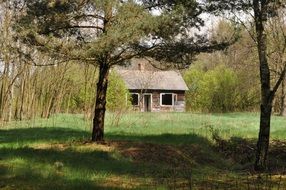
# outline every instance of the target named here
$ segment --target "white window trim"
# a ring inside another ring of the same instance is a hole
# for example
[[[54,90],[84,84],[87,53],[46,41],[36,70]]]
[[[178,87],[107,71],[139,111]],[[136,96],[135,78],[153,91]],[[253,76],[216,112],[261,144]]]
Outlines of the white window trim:
[[[139,106],[140,104],[140,94],[139,93],[130,93],[131,97],[132,95],[133,94],[137,94],[138,96],[138,102],[137,100],[138,104],[136,105],[131,105],[134,106]]]
[[[173,106],[175,106],[175,104],[178,100],[176,99],[178,98],[177,94],[173,93]]]
[[[152,108],[153,104],[153,97],[152,93],[143,93],[142,98],[143,96],[143,106],[142,107],[144,112],[145,100],[144,95],[150,95],[151,101],[150,99],[151,105],[150,104],[151,107],[151,113],[153,109],[152,110],[153,106]]]
[[[175,105],[174,98],[175,96],[176,98],[176,102],[177,100],[177,94],[173,93],[160,93],[160,106],[171,107],[173,107]],[[163,105],[162,102],[162,95],[166,95],[167,94],[171,94],[172,96],[172,105]]]

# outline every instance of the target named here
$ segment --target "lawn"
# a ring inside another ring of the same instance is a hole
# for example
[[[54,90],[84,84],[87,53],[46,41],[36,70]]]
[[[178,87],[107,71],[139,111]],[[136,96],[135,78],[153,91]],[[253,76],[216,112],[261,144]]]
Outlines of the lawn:
[[[281,189],[286,188],[286,180],[283,174],[286,163],[280,160],[286,160],[284,149],[286,134],[286,118],[274,116],[272,120],[271,138],[273,139],[273,149],[270,154],[271,160],[279,170],[274,170],[267,174],[260,175],[252,173],[251,166],[253,159],[256,138],[258,133],[259,119],[259,114],[253,113],[205,114],[175,113],[130,113],[119,116],[115,114],[108,114],[106,118],[106,142],[101,144],[94,144],[89,141],[91,133],[91,122],[84,119],[82,115],[56,115],[47,120],[41,119],[3,124],[0,129],[0,189],[123,189],[264,189]],[[220,137],[220,141],[215,141],[212,137],[214,133]]]

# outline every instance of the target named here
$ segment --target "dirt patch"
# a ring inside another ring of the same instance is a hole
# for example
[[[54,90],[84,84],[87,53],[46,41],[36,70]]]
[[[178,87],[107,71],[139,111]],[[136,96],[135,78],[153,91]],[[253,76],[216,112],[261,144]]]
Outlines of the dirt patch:
[[[286,141],[274,140],[273,139],[270,143],[269,160],[269,165],[272,171],[276,171],[276,173],[282,173],[284,176],[286,173]]]
[[[74,141],[76,142],[68,143],[50,143],[52,144],[47,143],[43,143],[33,144],[28,147],[30,147],[36,149],[55,149],[61,151],[63,151],[67,149],[72,147],[72,148],[83,151],[85,150],[90,151],[95,150],[107,152],[110,152],[114,150],[114,146],[110,143],[99,144],[90,142],[88,141],[80,142],[82,141]]]
[[[35,149],[55,149],[63,151],[64,150],[70,147],[70,145],[69,144],[57,143],[54,144],[42,143],[43,144],[40,143],[36,144],[35,144],[28,146]]]
[[[199,145],[193,145],[175,146],[163,144],[143,143],[132,142],[126,141],[117,142],[113,142],[111,143],[115,148],[118,151],[125,157],[130,158],[135,162],[142,162],[154,164],[159,164],[159,163],[168,165],[174,167],[190,167],[199,163],[204,162],[215,162],[203,153]]]
[[[223,155],[223,158],[233,160],[234,163],[238,163],[242,165],[248,165],[247,170],[252,171],[253,169],[253,164],[255,160],[256,144],[256,140],[237,138],[232,138],[228,140],[218,139],[214,139],[216,140],[215,149]],[[274,140],[270,141],[268,161],[269,165],[269,172],[274,173],[272,174],[278,173],[284,175],[286,174],[286,141]]]
[[[214,146],[216,150],[222,154],[224,158],[228,159],[232,159],[235,163],[244,164],[252,162],[254,162],[255,154],[255,142],[252,140],[247,140],[240,138],[232,138],[228,140],[225,140],[218,137],[214,137],[215,142]]]
[[[189,160],[187,156],[177,149],[170,146],[164,145],[157,145],[145,143],[143,144],[144,143],[140,144],[134,144],[133,143],[131,147],[126,147],[126,145],[117,147],[123,156],[132,158],[132,160],[138,162],[159,163],[165,163],[169,165],[173,165],[177,166],[182,163],[182,159],[184,162],[188,161],[192,162],[192,160]]]

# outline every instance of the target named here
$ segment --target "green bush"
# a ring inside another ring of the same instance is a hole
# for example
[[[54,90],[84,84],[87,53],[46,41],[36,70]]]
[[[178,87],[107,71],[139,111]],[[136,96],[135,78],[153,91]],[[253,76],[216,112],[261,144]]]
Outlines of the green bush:
[[[239,75],[230,68],[228,68],[224,65],[220,65],[208,71],[204,71],[199,68],[191,68],[184,74],[184,78],[189,88],[189,90],[186,95],[186,100],[187,110],[191,111],[210,112],[222,112],[245,111],[241,109],[246,109],[247,105],[251,106],[256,105],[256,101],[257,97],[251,100],[253,101],[249,103],[250,99],[244,97],[248,97],[252,96],[253,91],[241,91],[240,88],[244,85],[242,80],[240,80]]]
[[[116,111],[121,110],[128,109],[130,104],[129,101],[129,93],[124,82],[120,76],[114,71],[112,71],[109,76],[109,81],[107,93],[107,109],[110,111]]]

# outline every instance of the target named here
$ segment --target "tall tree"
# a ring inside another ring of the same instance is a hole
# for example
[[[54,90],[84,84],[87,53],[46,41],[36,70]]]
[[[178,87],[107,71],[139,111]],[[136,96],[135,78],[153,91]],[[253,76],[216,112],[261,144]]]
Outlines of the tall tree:
[[[276,79],[280,77],[281,72],[283,71],[286,58],[286,54],[285,50],[286,46],[285,40],[286,32],[286,21],[285,23],[286,15],[285,10],[280,10],[276,12],[277,16],[273,18],[270,18],[266,26],[266,31],[268,36],[267,40],[269,45],[268,56],[270,63],[270,70],[274,71],[274,75],[271,77]],[[281,84],[280,89],[277,93],[277,94],[274,101],[274,110],[272,110],[278,113],[282,116],[286,114],[285,105],[285,78],[284,78]]]
[[[254,0],[253,4],[255,23],[257,42],[257,46],[259,58],[260,66],[261,90],[261,106],[260,127],[259,136],[257,144],[257,151],[256,155],[255,168],[258,170],[265,169],[267,165],[267,160],[269,143],[270,133],[270,124],[272,108],[273,100],[276,92],[285,77],[286,67],[286,62],[283,63],[283,68],[281,73],[277,81],[271,89],[271,83],[270,72],[267,54],[267,37],[265,29],[265,23],[267,20],[268,14],[272,12],[276,14],[278,6],[275,4],[279,1],[274,2],[263,0]],[[284,44],[284,49],[286,46],[286,44]]]
[[[243,19],[240,19],[238,15],[242,14],[245,16],[249,16],[254,19],[247,23],[253,23],[255,30],[255,34],[249,32],[256,44],[259,61],[261,89],[260,123],[260,127],[257,145],[255,168],[257,170],[265,170],[267,167],[267,160],[269,144],[270,132],[270,125],[273,102],[276,93],[285,76],[286,68],[286,61],[283,62],[282,69],[277,80],[271,83],[271,76],[268,53],[269,53],[268,49],[267,38],[266,26],[269,19],[270,18],[278,16],[278,10],[283,9],[285,12],[285,2],[280,0],[254,0],[250,1],[244,0],[235,1],[219,0],[207,0],[210,4],[209,8],[213,9],[215,11],[227,11],[233,14],[237,20],[247,28],[247,25]],[[273,86],[270,84],[274,84]]]
[[[17,30],[21,35],[22,42],[37,48],[38,51],[45,52],[61,61],[72,60],[90,63],[99,67],[99,72],[96,93],[96,99],[93,123],[92,141],[102,141],[104,137],[104,121],[106,105],[106,97],[110,67],[122,64],[136,56],[148,55],[164,61],[171,61],[180,64],[186,64],[196,54],[202,51],[210,51],[226,47],[228,43],[218,43],[208,41],[204,35],[199,35],[191,34],[190,29],[194,28],[199,29],[203,25],[203,21],[199,16],[205,11],[196,0],[186,1],[152,1],[145,0],[141,1],[133,0],[128,1],[112,0],[72,0],[66,1],[62,0],[26,0],[26,12],[20,20]]]
[[[96,101],[94,114],[92,138],[93,141],[102,141],[104,136],[104,121],[106,105],[106,96],[110,69],[113,65],[122,64],[127,60],[142,53],[142,51],[137,51],[131,48],[136,44],[141,43],[158,30],[159,24],[155,19],[161,19],[163,23],[169,20],[153,16],[151,12],[143,8],[140,4],[135,1],[119,1],[115,0],[103,1],[99,1],[95,0],[91,1],[84,0],[56,1],[51,0],[35,1],[27,0],[27,9],[26,16],[22,17],[18,30],[22,35],[23,42],[32,45],[42,52],[47,52],[51,55],[55,56],[59,60],[78,60],[93,64],[99,67],[99,75],[97,85]],[[152,48],[150,45],[145,51]]]

